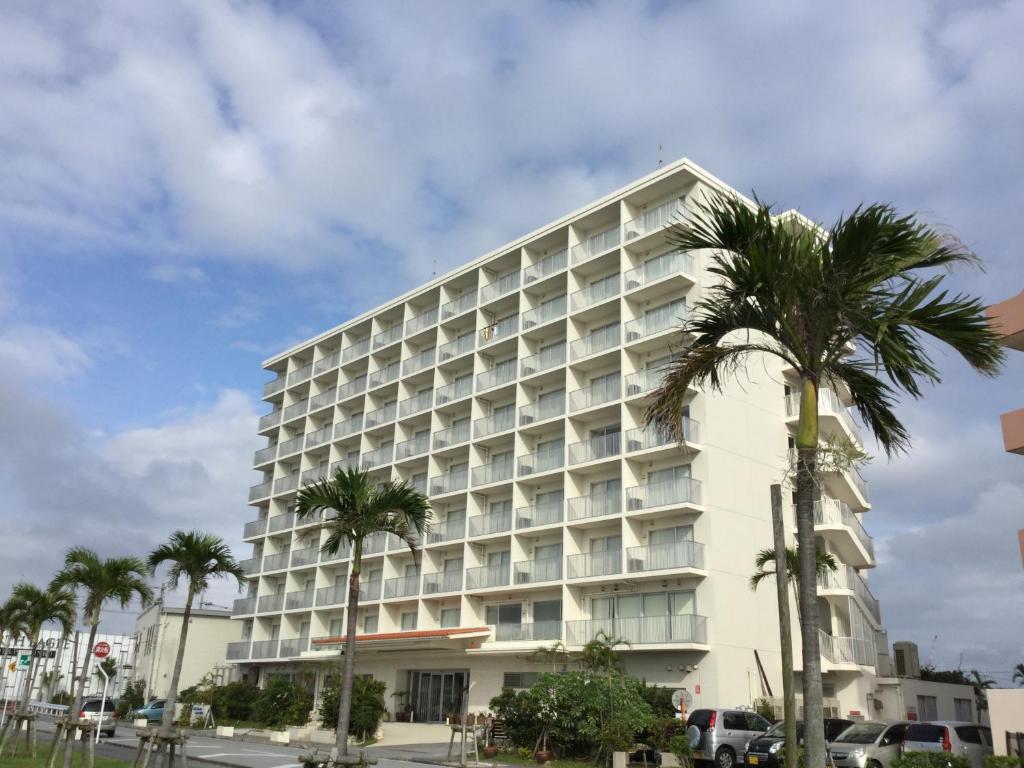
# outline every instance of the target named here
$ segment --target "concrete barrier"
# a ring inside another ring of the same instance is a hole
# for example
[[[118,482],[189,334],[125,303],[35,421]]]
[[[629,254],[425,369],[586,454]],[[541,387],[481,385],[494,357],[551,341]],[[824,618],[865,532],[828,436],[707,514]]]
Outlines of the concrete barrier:
[[[149,721],[145,718],[136,718],[133,722],[134,727],[140,728],[144,728],[148,727]]]
[[[287,731],[272,731],[270,734],[270,741],[273,743],[286,744],[286,745],[290,743],[290,733]]]
[[[233,726],[218,726],[216,730],[217,736],[222,737],[229,738],[233,738],[235,730]]]

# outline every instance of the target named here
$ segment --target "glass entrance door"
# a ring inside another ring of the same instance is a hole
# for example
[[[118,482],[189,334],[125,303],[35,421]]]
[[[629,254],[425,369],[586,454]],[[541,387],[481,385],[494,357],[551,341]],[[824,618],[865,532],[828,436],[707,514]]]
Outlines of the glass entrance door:
[[[443,722],[448,717],[461,711],[463,694],[468,678],[468,673],[461,671],[411,671],[409,675],[410,689],[410,700],[413,705],[415,722]]]

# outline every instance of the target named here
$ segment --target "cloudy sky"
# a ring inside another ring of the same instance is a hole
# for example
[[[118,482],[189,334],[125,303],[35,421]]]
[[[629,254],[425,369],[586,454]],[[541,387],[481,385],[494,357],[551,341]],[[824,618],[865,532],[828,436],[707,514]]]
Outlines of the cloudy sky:
[[[1018,2],[926,3],[569,2],[343,3],[107,2],[5,4],[0,16],[0,365],[0,516],[4,533],[0,593],[19,578],[46,580],[72,542],[110,553],[143,552],[177,526],[203,526],[239,543],[255,447],[263,358],[654,169],[659,158],[689,157],[732,185],[825,222],[862,201],[885,200],[953,229],[985,259],[986,272],[953,274],[953,285],[995,302],[1024,289],[1019,233],[1024,126],[1024,4]],[[875,506],[865,522],[878,539],[880,565],[871,580],[893,639],[915,639],[938,666],[975,667],[1008,684],[1011,666],[1024,660],[1024,580],[1014,532],[1024,525],[1024,459],[1002,453],[997,414],[1024,405],[1024,355],[1017,354],[1000,380],[982,381],[950,357],[939,356],[946,383],[900,409],[915,435],[914,450],[891,463],[878,457],[867,470]],[[110,613],[110,626],[130,626],[129,615]]]

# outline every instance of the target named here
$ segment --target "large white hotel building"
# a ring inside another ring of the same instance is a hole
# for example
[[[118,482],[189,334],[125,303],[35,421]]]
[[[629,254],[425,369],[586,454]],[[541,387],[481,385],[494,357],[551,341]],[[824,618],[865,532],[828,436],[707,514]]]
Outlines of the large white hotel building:
[[[263,389],[270,410],[258,423],[268,445],[254,455],[262,479],[248,494],[256,515],[244,526],[250,592],[233,606],[244,640],[230,645],[227,656],[252,677],[286,673],[317,687],[337,671],[346,607],[347,554],[325,555],[315,525],[297,523],[292,512],[297,488],[340,467],[363,467],[382,480],[407,480],[429,497],[435,520],[418,553],[382,536],[367,542],[358,615],[357,671],[385,680],[394,708],[411,707],[416,721],[438,721],[457,709],[461,692],[470,683],[469,709],[484,710],[503,685],[522,686],[548,667],[531,662],[530,651],[559,639],[572,650],[602,631],[627,640],[626,669],[652,683],[688,688],[695,707],[748,705],[768,691],[781,696],[776,594],[770,583],[755,592],[748,586],[756,551],[772,546],[769,485],[784,480],[798,406],[794,375],[774,359],[757,359],[722,393],[691,392],[684,448],[643,427],[642,415],[666,361],[681,346],[680,321],[710,283],[703,254],[674,251],[666,229],[698,197],[726,185],[682,159],[478,259],[274,357],[263,365],[274,377]],[[875,674],[888,675],[889,660],[878,607],[864,575],[874,565],[873,544],[860,522],[870,503],[865,483],[855,471],[825,475],[818,513],[819,538],[842,566],[820,584],[825,692],[836,712],[870,715]],[[822,429],[861,439],[840,391],[822,393]],[[788,536],[796,521],[787,497]]]

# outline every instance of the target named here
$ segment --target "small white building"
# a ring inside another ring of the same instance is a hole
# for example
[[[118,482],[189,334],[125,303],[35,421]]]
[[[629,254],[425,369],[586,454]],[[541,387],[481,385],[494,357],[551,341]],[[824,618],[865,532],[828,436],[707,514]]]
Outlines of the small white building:
[[[987,691],[988,709],[990,717],[994,750],[996,755],[1010,755],[1021,757],[1024,752],[1024,689],[991,689]]]
[[[167,696],[178,648],[184,610],[156,603],[141,613],[136,621],[135,634],[138,643],[135,658],[136,676],[145,680],[147,697],[162,698]],[[241,628],[238,622],[231,622],[231,611],[212,609],[192,609],[185,654],[178,690],[190,687],[200,682],[210,672],[222,682],[228,681],[227,667],[224,661],[227,644],[240,638]]]

